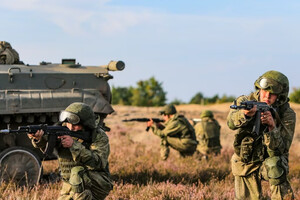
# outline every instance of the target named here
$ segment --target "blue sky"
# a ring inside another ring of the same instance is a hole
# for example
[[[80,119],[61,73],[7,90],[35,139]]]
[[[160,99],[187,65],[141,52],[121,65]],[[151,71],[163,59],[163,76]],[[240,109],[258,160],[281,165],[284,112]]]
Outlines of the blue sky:
[[[135,86],[137,81],[148,79],[153,76],[163,84],[163,88],[167,91],[168,102],[176,98],[188,102],[198,91],[208,98],[217,94],[221,96],[225,94],[237,96],[243,94],[247,94],[253,90],[253,84],[258,76],[269,70],[277,70],[287,75],[290,80],[290,87],[300,87],[299,71],[300,73],[300,1],[261,0],[229,1],[205,0],[175,0],[171,1],[161,0],[55,0],[48,1],[36,0],[1,0],[0,9],[2,19],[1,40],[8,41],[19,52],[21,60],[29,64],[37,64],[41,61],[60,62],[62,58],[74,58],[83,65],[101,65],[106,64],[111,60],[123,60],[126,64],[126,69],[121,72],[112,72],[114,79],[110,81],[111,85],[117,86]]]

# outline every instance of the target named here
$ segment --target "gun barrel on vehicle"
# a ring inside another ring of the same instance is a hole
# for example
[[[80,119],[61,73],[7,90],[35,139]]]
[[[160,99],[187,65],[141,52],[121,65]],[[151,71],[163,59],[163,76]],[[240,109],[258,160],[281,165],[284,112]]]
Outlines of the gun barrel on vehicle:
[[[122,61],[110,61],[109,64],[104,66],[106,68],[108,69],[106,70],[113,71],[122,71],[125,67],[125,63]]]

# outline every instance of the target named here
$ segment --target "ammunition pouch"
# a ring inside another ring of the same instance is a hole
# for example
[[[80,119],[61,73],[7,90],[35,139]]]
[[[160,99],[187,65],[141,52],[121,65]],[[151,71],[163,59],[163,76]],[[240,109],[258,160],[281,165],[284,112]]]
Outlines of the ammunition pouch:
[[[86,172],[85,171],[84,167],[80,166],[76,166],[71,169],[70,180],[69,178],[69,183],[71,186],[71,190],[75,193],[79,193],[83,192],[86,188],[86,186],[90,186],[91,182],[90,178],[88,177]]]
[[[281,158],[278,156],[272,156],[274,157],[270,157],[265,160],[263,166],[264,166],[262,169],[262,174],[264,178],[264,179],[268,180],[271,185],[278,185],[282,183],[286,180],[286,173],[284,168],[281,162]]]
[[[250,162],[252,158],[251,158],[253,151],[253,147],[254,139],[251,137],[248,136],[244,138],[243,139],[241,143],[240,150],[240,157],[242,161],[242,162],[246,163]]]

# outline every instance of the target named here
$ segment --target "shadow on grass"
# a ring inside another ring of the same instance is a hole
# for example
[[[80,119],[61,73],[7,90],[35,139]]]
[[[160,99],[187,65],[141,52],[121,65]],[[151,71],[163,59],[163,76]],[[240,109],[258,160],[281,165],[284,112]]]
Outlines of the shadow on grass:
[[[226,171],[214,168],[210,168],[212,169],[208,169],[198,172],[197,174],[187,173],[163,173],[156,171],[158,170],[148,171],[143,171],[134,173],[124,174],[112,174],[113,180],[119,183],[127,184],[126,183],[137,185],[146,185],[152,182],[152,183],[165,182],[167,181],[176,184],[180,183],[183,184],[194,184],[198,185],[200,183],[205,184],[203,183],[207,183],[212,180],[216,180],[220,181],[225,179],[225,177],[229,175],[231,171]]]

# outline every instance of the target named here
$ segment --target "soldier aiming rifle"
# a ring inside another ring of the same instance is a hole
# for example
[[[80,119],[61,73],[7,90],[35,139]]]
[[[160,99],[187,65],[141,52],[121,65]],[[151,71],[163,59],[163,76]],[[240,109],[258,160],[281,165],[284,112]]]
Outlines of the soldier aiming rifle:
[[[164,107],[159,113],[163,116],[164,122],[163,124],[160,122],[154,124],[154,120],[147,121],[147,127],[152,129],[153,133],[161,138],[161,156],[162,160],[166,160],[169,156],[170,148],[171,147],[179,152],[182,157],[194,155],[193,154],[195,151],[197,146],[197,142],[194,129],[187,119],[182,115],[178,115],[175,106],[170,104]]]
[[[271,193],[271,199],[294,199],[293,191],[287,177],[289,170],[288,162],[289,151],[294,135],[296,118],[296,114],[290,107],[288,95],[289,89],[289,82],[287,77],[279,71],[268,71],[258,78],[254,83],[256,91],[247,96],[239,96],[232,106],[227,119],[227,123],[230,129],[239,131],[235,134],[234,149],[234,153],[231,160],[232,168],[232,172],[235,178],[235,199],[262,199],[262,193],[261,180],[265,180],[269,182]]]

